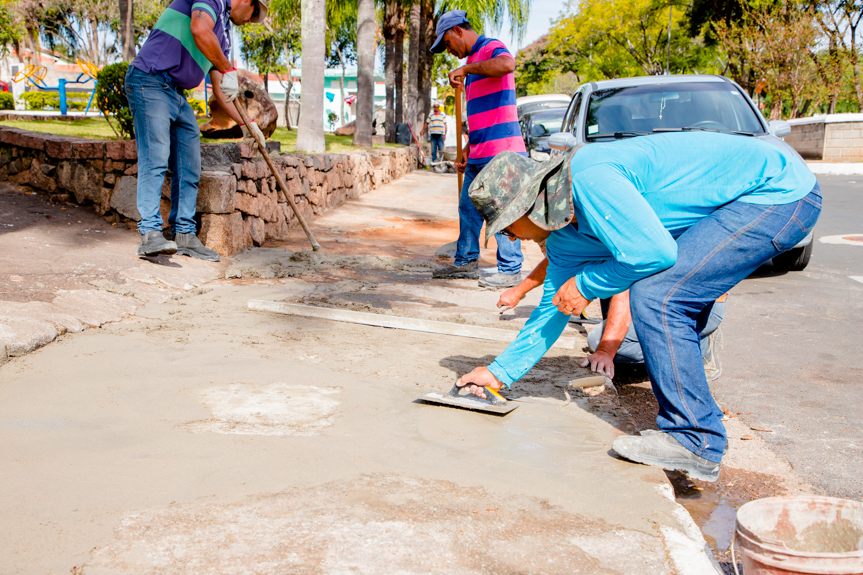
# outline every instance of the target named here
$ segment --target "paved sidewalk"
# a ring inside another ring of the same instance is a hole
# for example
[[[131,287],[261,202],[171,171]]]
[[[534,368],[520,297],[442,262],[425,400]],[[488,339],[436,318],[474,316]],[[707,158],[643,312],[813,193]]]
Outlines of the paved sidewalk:
[[[502,343],[315,320],[248,310],[248,299],[276,300],[517,329],[540,296],[537,292],[503,318],[493,312],[498,293],[477,289],[476,280],[431,281],[437,247],[456,238],[455,178],[417,172],[314,220],[313,227],[325,251],[322,259],[305,251],[302,237],[285,244],[292,252],[256,250],[226,263],[220,274],[230,276],[190,290],[178,285],[168,297],[137,297],[134,316],[58,340],[0,366],[0,419],[7,465],[0,467],[0,573],[159,574],[238,573],[525,573],[716,574],[703,538],[687,512],[674,501],[672,488],[662,471],[618,460],[609,453],[612,439],[633,426],[613,387],[563,400],[562,384],[587,372],[577,366],[584,352],[554,349],[513,391],[528,400],[505,418],[414,403],[422,392],[449,388],[456,377],[496,356]],[[156,269],[137,263],[105,280],[126,287],[160,275]],[[540,261],[536,246],[527,246],[529,262]],[[493,267],[493,251],[487,251],[481,267]],[[572,327],[569,336],[583,339],[583,329]],[[186,270],[185,259],[169,258]],[[124,243],[129,233],[114,231]]]

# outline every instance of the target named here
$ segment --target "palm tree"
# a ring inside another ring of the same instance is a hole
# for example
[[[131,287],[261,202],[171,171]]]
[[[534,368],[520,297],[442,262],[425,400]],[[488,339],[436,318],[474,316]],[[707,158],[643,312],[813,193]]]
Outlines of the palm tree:
[[[298,152],[318,153],[325,151],[323,108],[325,53],[326,39],[325,30],[326,0],[301,0],[302,70],[302,80],[301,101],[302,113],[299,119],[296,146]]]
[[[357,12],[357,60],[358,64],[357,97],[357,113],[353,144],[372,148],[372,117],[374,113],[374,91],[375,19],[374,0],[359,0]]]

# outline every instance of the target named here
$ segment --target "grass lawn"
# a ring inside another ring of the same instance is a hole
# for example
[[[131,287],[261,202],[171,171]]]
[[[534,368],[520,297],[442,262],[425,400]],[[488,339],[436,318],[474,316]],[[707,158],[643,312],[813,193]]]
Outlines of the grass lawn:
[[[93,117],[74,121],[48,120],[44,121],[16,120],[0,121],[0,125],[12,127],[42,133],[48,133],[65,136],[109,140],[115,140],[116,136],[103,117]],[[364,149],[352,145],[352,136],[337,136],[331,133],[325,133],[326,151],[330,153],[348,153]],[[296,131],[278,127],[270,139],[280,142],[282,152],[294,153],[296,145]],[[218,140],[202,138],[202,142],[213,143],[226,143],[233,140]],[[397,147],[397,144],[376,145],[375,148],[392,147]],[[208,119],[200,118],[199,124],[205,123]]]

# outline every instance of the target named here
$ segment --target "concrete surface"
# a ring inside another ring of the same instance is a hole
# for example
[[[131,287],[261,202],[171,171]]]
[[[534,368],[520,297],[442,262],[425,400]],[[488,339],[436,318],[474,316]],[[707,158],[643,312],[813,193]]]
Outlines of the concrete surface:
[[[807,165],[816,175],[863,175],[863,163],[857,162],[846,163],[813,161],[807,161]]]
[[[577,366],[583,353],[554,349],[513,391],[526,402],[505,418],[415,403],[425,391],[448,389],[457,377],[502,351],[500,343],[300,318],[247,310],[248,299],[291,301],[518,329],[539,293],[504,317],[492,312],[498,293],[476,289],[476,280],[431,281],[435,249],[454,239],[455,177],[416,173],[315,220],[313,227],[329,258],[327,266],[314,263],[298,237],[286,275],[263,263],[195,289],[185,278],[205,279],[179,258],[117,266],[109,276],[75,279],[136,303],[135,315],[69,336],[0,365],[0,416],[6,464],[0,468],[0,572],[5,573],[576,573],[717,573],[700,530],[677,502],[664,472],[613,458],[608,451],[615,436],[634,429],[631,414],[621,407],[615,386],[577,394],[565,405],[561,385],[588,372]],[[125,290],[164,289],[168,297],[134,297]],[[118,238],[134,247],[135,232],[117,230]],[[525,247],[533,264],[542,256],[533,245]],[[483,268],[494,267],[491,251],[484,253]],[[395,267],[390,255],[414,262]],[[573,324],[571,336],[583,338],[584,330]]]
[[[863,236],[863,179],[850,176],[819,176],[824,201],[822,214],[815,228],[815,243],[811,260],[805,271],[778,274],[765,267],[732,290],[722,328],[725,335],[722,378],[713,385],[717,398],[746,422],[768,428],[771,432],[757,432],[801,477],[827,495],[863,499],[863,429],[860,425],[860,415],[863,411],[863,338],[859,329],[863,322],[863,284],[853,278],[863,275],[863,242],[827,243],[817,241],[824,236]]]

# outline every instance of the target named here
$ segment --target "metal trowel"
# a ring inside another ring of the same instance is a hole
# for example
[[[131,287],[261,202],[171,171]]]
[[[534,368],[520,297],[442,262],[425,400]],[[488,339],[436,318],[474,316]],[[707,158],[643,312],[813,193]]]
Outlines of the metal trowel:
[[[516,403],[509,401],[494,390],[485,387],[488,398],[484,399],[474,395],[458,395],[463,388],[456,383],[446,395],[436,392],[428,393],[417,399],[422,402],[484,412],[499,415],[505,415],[518,407]]]

